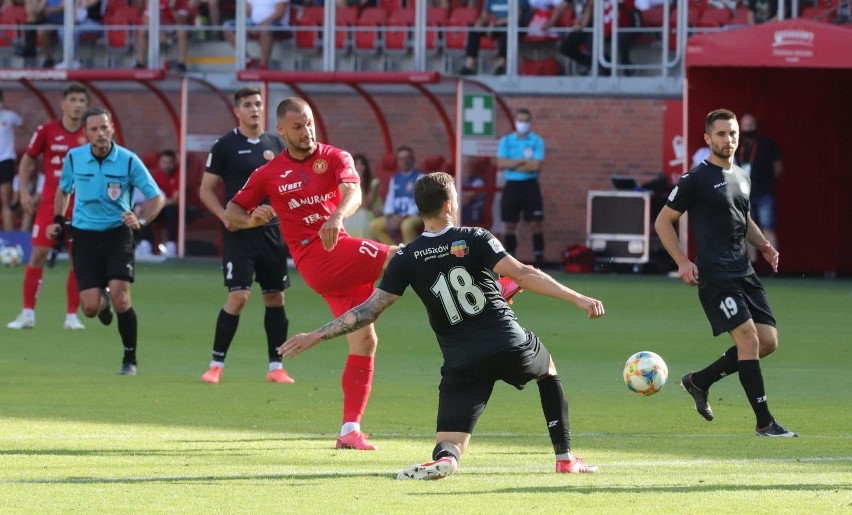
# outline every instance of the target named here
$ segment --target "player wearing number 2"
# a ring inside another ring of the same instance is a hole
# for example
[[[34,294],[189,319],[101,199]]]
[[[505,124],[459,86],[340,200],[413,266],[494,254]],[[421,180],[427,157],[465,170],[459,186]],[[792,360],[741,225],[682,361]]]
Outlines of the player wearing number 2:
[[[708,421],[714,419],[708,400],[708,387],[726,376],[738,372],[740,381],[756,417],[756,435],[773,437],[798,437],[777,423],[768,408],[759,359],[776,351],[778,343],[776,323],[763,287],[751,265],[746,252],[746,241],[758,248],[774,271],[778,269],[779,254],[752,219],[749,197],[751,183],[744,171],[732,162],[738,146],[739,128],[735,114],[725,109],[711,111],[706,117],[704,139],[711,151],[710,157],[682,177],[655,221],[655,227],[662,243],[679,267],[678,273],[684,283],[698,287],[698,295],[715,337],[727,331],[736,343],[718,359],[702,370],[685,374],[680,384],[693,397],[697,411]],[[687,211],[697,251],[696,263],[691,262],[680,246],[673,224]]]
[[[361,201],[360,179],[350,154],[337,148],[316,142],[313,112],[304,100],[292,96],[283,100],[277,107],[278,132],[285,142],[286,149],[274,159],[254,172],[226,206],[227,220],[237,228],[261,226],[278,217],[284,237],[298,270],[308,285],[325,299],[334,316],[338,316],[368,298],[373,291],[375,282],[398,247],[349,236],[343,228],[343,220],[357,211]],[[378,336],[372,323],[348,335],[349,354],[344,369],[341,383],[344,400],[343,424],[337,443],[338,448],[376,450],[360,429],[360,422],[370,394]],[[260,204],[267,197],[272,206]]]
[[[417,207],[425,223],[425,232],[393,257],[380,285],[368,300],[322,328],[308,334],[299,334],[288,340],[279,350],[284,357],[292,357],[321,342],[356,330],[370,324],[410,286],[422,301],[444,357],[439,395],[436,440],[431,462],[413,465],[401,471],[397,479],[440,479],[454,472],[497,381],[503,381],[519,389],[532,380],[537,381],[543,412],[556,456],[556,471],[560,473],[592,473],[598,470],[571,454],[568,408],[562,385],[551,356],[538,337],[520,326],[514,313],[502,296],[492,271],[514,279],[521,288],[572,303],[594,320],[604,315],[602,302],[567,288],[536,268],[522,264],[506,252],[501,243],[485,229],[455,226],[458,216],[458,197],[452,176],[438,171],[418,179],[414,191]]]

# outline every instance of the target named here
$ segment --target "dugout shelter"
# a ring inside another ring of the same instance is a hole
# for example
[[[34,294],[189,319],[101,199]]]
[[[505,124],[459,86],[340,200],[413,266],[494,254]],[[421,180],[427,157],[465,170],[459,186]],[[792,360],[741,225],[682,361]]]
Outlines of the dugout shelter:
[[[686,50],[684,92],[684,131],[688,156],[703,145],[703,121],[706,113],[717,108],[729,108],[739,115],[752,112],[759,120],[761,133],[775,140],[782,150],[784,171],[776,186],[776,228],[781,256],[780,271],[787,274],[852,274],[852,204],[852,168],[849,151],[852,137],[852,28],[800,19],[791,20],[695,36],[689,39]]]

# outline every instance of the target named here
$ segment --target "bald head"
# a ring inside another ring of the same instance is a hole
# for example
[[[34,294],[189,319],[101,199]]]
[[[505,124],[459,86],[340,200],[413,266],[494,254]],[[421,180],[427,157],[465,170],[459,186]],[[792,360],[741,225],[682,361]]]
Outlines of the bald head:
[[[278,120],[285,118],[287,112],[297,113],[295,114],[312,113],[306,101],[298,97],[287,97],[279,103],[276,113]]]

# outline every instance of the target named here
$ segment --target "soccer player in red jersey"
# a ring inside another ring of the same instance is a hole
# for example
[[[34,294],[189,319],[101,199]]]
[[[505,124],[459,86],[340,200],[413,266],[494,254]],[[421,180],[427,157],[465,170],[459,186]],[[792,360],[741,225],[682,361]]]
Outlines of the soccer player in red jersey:
[[[360,180],[351,155],[345,151],[316,141],[314,116],[304,99],[289,96],[277,106],[278,131],[286,145],[286,150],[253,173],[243,187],[227,205],[226,216],[233,225],[241,228],[261,226],[278,215],[283,234],[297,268],[307,284],[325,299],[334,316],[338,316],[367,299],[374,290],[374,283],[398,248],[370,240],[351,237],[343,228],[343,220],[357,211],[361,201]],[[349,354],[343,371],[342,386],[344,397],[343,424],[336,447],[364,450],[376,450],[360,430],[360,422],[370,394],[377,339],[375,325],[371,324],[347,335]],[[261,205],[262,200],[268,197],[271,205]]]
[[[29,214],[33,214],[34,204],[28,185],[38,157],[41,154],[45,179],[41,200],[38,205],[32,232],[32,250],[29,262],[25,270],[23,285],[23,310],[15,320],[7,324],[8,329],[26,329],[35,327],[35,310],[37,294],[41,284],[44,267],[49,251],[55,244],[46,233],[47,226],[54,222],[54,197],[62,172],[65,156],[69,149],[88,143],[81,119],[90,102],[88,90],[83,84],[73,83],[63,90],[63,98],[60,105],[63,117],[37,127],[19,164],[20,201],[24,210]],[[80,302],[76,278],[72,266],[69,270],[66,287],[67,307],[64,328],[73,330],[85,328],[76,315]],[[72,208],[69,208],[66,218],[70,221]]]

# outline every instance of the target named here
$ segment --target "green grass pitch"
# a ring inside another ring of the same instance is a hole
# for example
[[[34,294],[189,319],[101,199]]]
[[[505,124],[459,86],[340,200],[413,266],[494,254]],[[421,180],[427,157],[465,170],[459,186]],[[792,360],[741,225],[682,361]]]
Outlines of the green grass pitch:
[[[673,278],[623,275],[556,276],[561,282],[603,300],[608,314],[592,322],[572,306],[524,292],[513,303],[522,324],[538,333],[553,354],[569,398],[574,452],[602,468],[597,475],[565,476],[552,473],[553,458],[535,386],[520,392],[499,383],[456,475],[437,482],[401,482],[394,479],[399,468],[430,458],[441,357],[418,299],[410,292],[381,318],[373,393],[362,425],[381,450],[370,453],[333,449],[341,413],[340,375],[345,356],[345,339],[332,340],[285,364],[297,384],[281,385],[265,383],[266,357],[261,298],[257,289],[243,315],[220,385],[206,385],[199,380],[210,359],[214,322],[226,295],[217,263],[140,264],[132,293],[139,320],[139,376],[119,377],[121,350],[117,330],[87,319],[85,332],[62,331],[66,264],[46,271],[34,330],[13,331],[0,326],[0,510],[4,513],[130,512],[189,513],[526,513],[642,513],[851,513],[852,501],[852,281],[771,278],[764,281],[779,322],[780,350],[762,363],[770,407],[781,423],[803,435],[797,439],[761,439],[753,435],[753,417],[735,376],[714,385],[710,396],[717,420],[703,421],[676,383],[684,372],[707,364],[731,344],[728,337],[712,338],[694,291]],[[647,398],[628,392],[621,379],[623,360],[638,350],[652,350],[668,361],[670,382],[660,394]],[[286,299],[291,333],[314,329],[331,318],[324,304],[295,273]],[[18,314],[23,268],[0,268],[0,320],[4,325]]]

